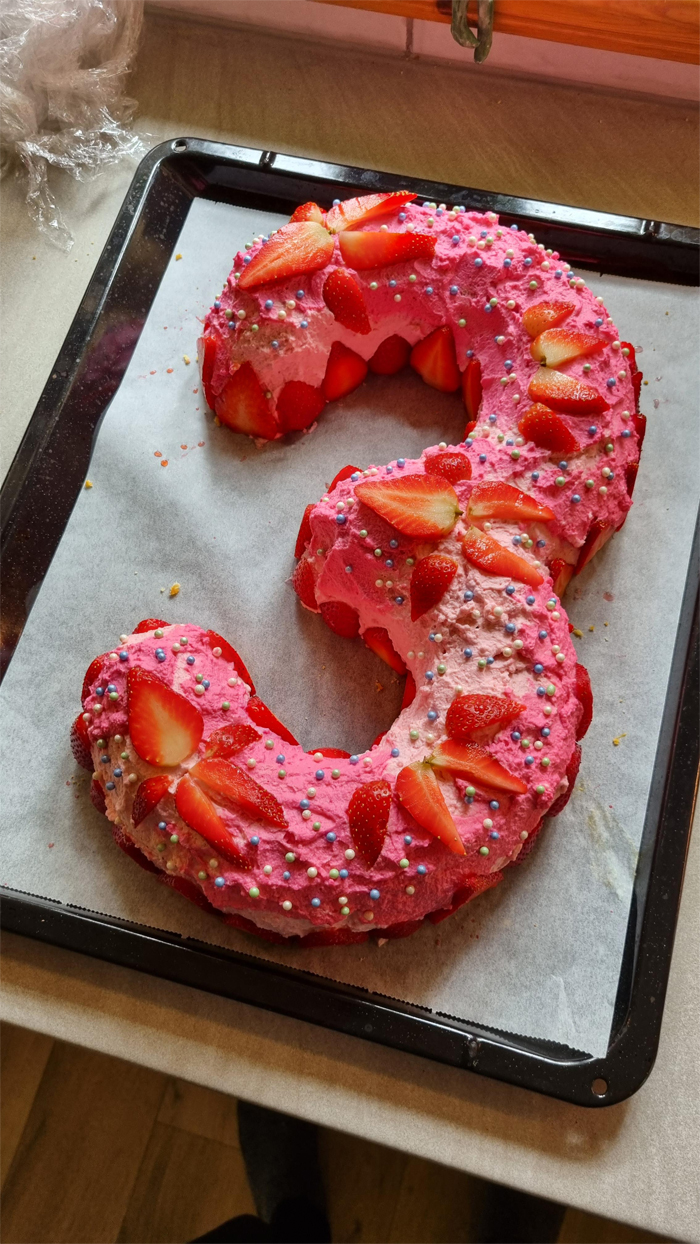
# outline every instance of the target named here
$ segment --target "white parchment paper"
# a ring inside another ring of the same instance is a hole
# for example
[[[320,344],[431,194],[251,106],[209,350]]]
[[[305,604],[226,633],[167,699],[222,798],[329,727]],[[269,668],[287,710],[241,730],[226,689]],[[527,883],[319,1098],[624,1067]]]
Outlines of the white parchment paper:
[[[428,926],[406,941],[314,950],[279,948],[239,934],[155,882],[115,847],[105,822],[88,801],[89,777],[74,766],[67,741],[87,663],[145,616],[200,623],[229,637],[250,667],[259,693],[307,748],[324,744],[361,752],[398,713],[401,682],[361,644],[340,639],[299,607],[289,583],[296,534],[304,504],[318,498],[339,467],[351,462],[359,466],[418,455],[428,444],[458,440],[465,420],[458,397],[435,394],[412,374],[373,379],[325,413],[313,433],[257,450],[250,440],[215,427],[201,394],[195,360],[200,321],[226,277],[235,251],[255,234],[285,222],[280,217],[200,200],[193,205],[122,385],[104,419],[88,473],[94,487],[81,493],[2,686],[2,882],[13,888],[292,965],[474,1022],[561,1042],[599,1056],[606,1051],[640,838],[698,499],[697,296],[693,289],[615,278],[587,278],[606,301],[623,338],[635,342],[648,385],[641,390],[648,431],[632,512],[623,530],[571,586],[565,603],[583,636],[576,645],[594,683],[595,717],[584,744],[580,781],[565,812],[548,826],[528,862],[508,870],[504,883],[439,926]],[[172,600],[167,590],[177,580],[182,591]]]

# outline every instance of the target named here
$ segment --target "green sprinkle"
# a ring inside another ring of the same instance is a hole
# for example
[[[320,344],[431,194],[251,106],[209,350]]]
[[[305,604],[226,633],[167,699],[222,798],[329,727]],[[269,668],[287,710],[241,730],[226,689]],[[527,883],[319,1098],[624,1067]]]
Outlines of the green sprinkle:
[[[170,837],[170,842],[176,845],[179,841],[179,835],[174,833]]]
[[[204,880],[207,878],[207,874],[204,870],[200,870],[197,875],[200,880]]]
[[[519,449],[515,449],[511,451],[511,458],[516,461],[521,457]]]
[[[223,701],[221,707],[223,711],[228,711],[230,708],[230,702],[228,701]]]
[[[479,854],[483,856],[488,856],[489,854],[489,849],[487,846],[483,846],[479,848]]]
[[[253,885],[248,892],[250,897],[254,899],[259,897],[260,893],[259,888]]]
[[[399,861],[399,864],[400,868],[404,869],[409,867],[409,863],[408,859],[404,858]]]
[[[471,785],[466,787],[465,794],[469,797],[474,797],[476,793],[476,789]]]
[[[287,852],[285,855],[285,861],[288,863],[292,863],[295,861],[296,857],[293,852]]]
[[[339,876],[339,870],[333,867],[329,872],[330,879],[337,880]]]

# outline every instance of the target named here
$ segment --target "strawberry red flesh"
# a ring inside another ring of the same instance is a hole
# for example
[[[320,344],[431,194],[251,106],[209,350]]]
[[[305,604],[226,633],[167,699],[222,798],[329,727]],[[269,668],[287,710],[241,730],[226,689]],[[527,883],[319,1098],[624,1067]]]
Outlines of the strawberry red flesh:
[[[462,548],[465,556],[469,562],[488,573],[514,579],[534,587],[540,586],[544,581],[543,577],[531,563],[513,553],[493,537],[475,527],[470,527],[462,541]]]
[[[208,630],[206,633],[211,649],[221,648],[221,659],[233,664],[237,674],[250,689],[252,695],[255,691],[255,686],[244,662],[233,646],[224,638],[212,630]]]
[[[145,633],[160,628],[165,628],[170,624],[163,620],[155,618],[149,618],[143,620],[136,626],[132,632],[132,634],[136,634]]]
[[[459,568],[457,563],[450,557],[437,553],[433,553],[419,560],[413,569],[410,582],[411,620],[415,621],[439,603],[451,584]]]
[[[595,520],[590,527],[585,541],[580,550],[574,573],[578,575],[613,534],[614,528],[612,523]]]
[[[528,389],[529,395],[535,403],[541,403],[559,412],[583,416],[600,414],[609,408],[609,404],[595,388],[574,377],[541,366],[530,382]]]
[[[450,327],[444,326],[436,329],[414,347],[411,352],[410,361],[411,365],[428,385],[441,392],[454,392],[459,388],[461,377],[457,363],[453,336]]]
[[[392,788],[386,780],[377,780],[369,782],[355,790],[348,805],[347,814],[351,838],[356,851],[364,864],[370,868],[374,865],[381,852],[386,836],[392,801]]]
[[[86,770],[92,772],[94,768],[92,761],[90,740],[88,732],[88,725],[83,719],[83,715],[79,714],[73,723],[70,735],[70,744],[72,753],[76,763]]]
[[[495,518],[510,521],[536,521],[547,522],[554,518],[553,511],[516,487],[500,481],[486,481],[475,485],[469,499],[468,512],[470,518],[485,519]]]
[[[366,195],[342,201],[331,208],[327,214],[326,222],[328,229],[335,233],[355,228],[369,221],[398,210],[404,205],[417,197],[415,193],[407,191],[399,191]]]
[[[474,743],[459,743],[453,740],[446,740],[436,746],[430,761],[434,767],[447,770],[454,775],[464,777],[476,786],[488,790],[495,790],[511,794],[525,794],[528,789],[527,785],[501,765],[489,752],[486,748]]]
[[[482,398],[481,365],[479,359],[473,358],[468,361],[462,376],[462,395],[469,422],[467,426],[467,434],[475,426],[478,416]]]
[[[590,677],[586,668],[581,663],[577,663],[575,668],[576,684],[576,695],[581,705],[582,712],[577,726],[576,739],[581,740],[585,735],[591,723],[593,714],[593,697]]]
[[[570,799],[573,792],[581,761],[582,751],[579,743],[576,743],[575,747],[568,762],[565,774],[569,784],[567,790],[562,793],[552,804],[547,812],[547,816],[552,817],[559,815],[566,806]]]
[[[223,759],[202,759],[190,771],[191,777],[205,784],[222,798],[242,807],[253,816],[264,820],[277,827],[284,828],[288,826],[282,806],[274,796],[234,763]]]
[[[543,362],[549,367],[559,367],[579,357],[584,357],[602,351],[606,344],[604,340],[593,335],[574,331],[569,328],[550,328],[539,334],[532,343],[530,352],[533,359]]]
[[[538,336],[544,331],[561,323],[570,316],[576,308],[574,303],[566,302],[546,301],[531,306],[524,313],[522,319],[523,326],[529,335],[534,338]]]
[[[206,751],[206,758],[217,758],[228,759],[245,748],[260,740],[261,736],[259,732],[246,723],[223,727],[215,731],[205,743]]]
[[[356,353],[339,342],[334,342],[330,352],[323,382],[323,391],[327,401],[337,400],[351,392],[363,382],[367,374],[368,368],[367,363]]]
[[[325,747],[326,748],[313,748],[306,754],[313,755],[319,753],[326,758],[350,758],[350,753],[345,750]]]
[[[518,429],[523,436],[538,447],[553,453],[569,455],[580,451],[580,445],[559,415],[542,404],[534,404],[519,421]]]
[[[549,568],[553,583],[553,590],[556,595],[561,598],[570,580],[574,573],[574,565],[561,559],[553,559],[550,564]]]
[[[297,537],[294,554],[297,559],[301,557],[312,535],[310,519],[310,515],[315,507],[313,503],[309,503],[305,508]]]
[[[638,448],[640,452],[645,438],[647,421],[646,416],[636,412],[632,417],[632,421],[638,437]]]
[[[459,501],[453,487],[444,479],[427,475],[413,475],[394,480],[368,481],[356,485],[356,496],[367,506],[404,534],[420,538],[433,539],[447,535],[453,528],[459,514]]]
[[[128,725],[132,743],[138,755],[148,763],[158,767],[174,766],[196,751],[203,734],[203,721],[201,713],[188,699],[174,691],[153,674],[138,666],[132,666],[127,676]]]
[[[219,814],[213,802],[190,775],[185,775],[178,784],[175,794],[175,801],[177,812],[183,821],[203,838],[219,854],[238,867],[245,868],[250,867]]]
[[[518,716],[525,711],[525,706],[510,698],[487,694],[471,693],[458,696],[449,706],[445,720],[445,728],[451,739],[461,743],[481,741],[488,737],[492,737]]]
[[[438,781],[429,764],[422,762],[417,762],[401,770],[396,779],[396,791],[399,801],[421,827],[440,840],[452,852],[459,855],[466,855],[465,849],[445,800]]]
[[[308,220],[288,224],[277,231],[261,248],[242,271],[237,283],[238,289],[246,290],[295,276],[314,272],[325,267],[332,256],[334,244],[333,239],[323,225],[314,221]]]
[[[354,275],[346,269],[338,268],[329,274],[324,283],[322,293],[325,304],[333,314],[337,322],[351,331],[365,335],[372,331],[363,292]]]
[[[262,729],[271,731],[292,745],[298,745],[298,742],[292,734],[264,703],[258,696],[252,695],[249,700],[246,711],[251,719]]]
[[[406,674],[406,667],[402,659],[394,648],[389,637],[388,632],[385,628],[376,627],[368,628],[363,632],[362,637],[366,645],[390,667],[397,673],[401,675]]]
[[[217,348],[216,339],[214,335],[210,333],[204,335],[202,346],[203,354],[201,371],[202,383],[205,399],[210,410],[214,410],[215,404],[215,396],[211,383],[216,360]]]
[[[410,344],[397,333],[383,340],[369,361],[368,366],[373,373],[381,375],[392,375],[397,373],[405,367],[409,361],[411,350]]]
[[[323,411],[326,401],[323,391],[320,387],[315,387],[303,381],[289,381],[284,385],[277,398],[276,411],[282,432],[300,431],[311,425]]]
[[[136,827],[154,810],[162,799],[168,794],[170,785],[172,779],[165,775],[159,775],[143,780],[137,790],[132,809],[132,824]]]
[[[359,617],[356,610],[343,602],[322,602],[320,609],[321,616],[328,627],[339,636],[347,638],[356,638],[359,633]]]
[[[329,494],[334,490],[337,484],[351,477],[353,474],[360,473],[360,468],[352,465],[348,465],[340,469],[333,479],[327,490]]]
[[[639,468],[639,462],[629,463],[626,468],[625,473],[626,489],[629,497],[632,498]]]
[[[414,677],[409,670],[406,677],[401,705],[401,711],[412,704],[415,698],[417,689]]]
[[[441,476],[453,485],[465,479],[471,478],[472,471],[470,460],[465,454],[457,452],[442,452],[425,459],[425,470],[428,474]]]
[[[89,793],[91,802],[98,812],[106,816],[106,797],[104,789],[100,781],[92,780]]]
[[[437,238],[433,236],[413,233],[378,232],[345,232],[340,234],[339,239],[340,250],[343,260],[349,267],[359,271],[383,267],[420,258],[433,258]]]
[[[297,207],[290,218],[290,223],[310,221],[320,224],[325,225],[326,221],[326,213],[315,202],[311,201]]]
[[[258,438],[273,439],[278,435],[280,429],[269,401],[266,397],[254,370],[249,362],[244,362],[228,380],[215,402],[215,413],[220,422],[235,431]]]
[[[92,661],[85,674],[81,694],[81,702],[84,702],[91,693],[93,684],[97,683],[102,673],[105,660],[105,656],[99,656]]]
[[[302,556],[297,565],[292,576],[292,585],[302,604],[311,611],[316,613],[320,612],[315,596],[315,579],[311,563],[306,556]]]

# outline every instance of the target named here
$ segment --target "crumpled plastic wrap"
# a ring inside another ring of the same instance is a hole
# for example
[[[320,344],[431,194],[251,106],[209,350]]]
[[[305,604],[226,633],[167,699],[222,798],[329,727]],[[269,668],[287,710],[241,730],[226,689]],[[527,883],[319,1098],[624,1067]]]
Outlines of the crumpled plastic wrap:
[[[0,0],[0,176],[21,165],[28,181],[27,205],[40,230],[63,249],[69,250],[74,241],[48,184],[49,165],[55,165],[81,181],[126,156],[141,157],[145,147],[128,127],[137,104],[123,94],[124,79],[136,49],[143,16],[143,0]]]

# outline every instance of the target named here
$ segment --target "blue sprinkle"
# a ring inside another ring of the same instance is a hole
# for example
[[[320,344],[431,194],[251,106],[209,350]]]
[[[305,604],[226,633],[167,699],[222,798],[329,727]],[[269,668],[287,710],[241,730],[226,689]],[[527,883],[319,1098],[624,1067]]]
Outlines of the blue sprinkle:
[[[303,798],[299,803],[299,807],[303,810],[309,809],[310,804],[309,799]]]
[[[259,844],[259,840],[260,842],[259,836],[255,835],[252,835],[250,839],[250,843],[254,846],[260,845]]]
[[[512,224],[510,227],[511,230],[517,232],[518,230],[518,225],[516,224]]]
[[[353,568],[351,565],[347,565],[345,568],[345,572],[349,574],[353,572]]]
[[[535,599],[534,595],[528,595],[526,598],[526,602],[528,605],[532,605],[535,603]]]
[[[617,380],[611,377],[606,380],[607,387],[611,389],[616,386]]]
[[[195,657],[191,654],[186,657],[186,663],[189,665],[193,665],[195,662]]]
[[[426,866],[421,864],[417,868],[417,873],[422,876],[426,874],[427,870]]]
[[[347,520],[347,516],[341,513],[336,515],[336,519],[335,520],[338,525],[342,525],[346,524]]]
[[[602,326],[603,322],[604,322],[602,317],[597,317],[595,321],[596,328]]]
[[[406,213],[401,211],[398,215],[398,220],[403,222],[406,218]]]
[[[281,765],[285,763],[285,756],[281,754],[276,757],[276,763]]]
[[[487,456],[484,452],[479,455],[479,462],[484,463],[487,461]]]
[[[515,730],[512,731],[510,736],[513,741],[516,742],[520,741],[521,735],[519,731]]]
[[[326,835],[326,840],[332,843],[336,841],[336,835],[333,831],[329,831]]]
[[[517,546],[521,545],[522,541],[522,535],[517,535],[512,538],[513,545]]]
[[[538,539],[536,543],[536,547],[541,548],[547,547],[546,546],[546,542],[545,540],[541,538],[542,539]]]
[[[480,232],[480,236],[482,239],[487,237],[488,236],[487,231],[488,230],[482,229]]]
[[[123,650],[119,652],[119,659],[122,661],[127,661],[129,655],[127,651]]]
[[[505,630],[510,634],[515,633],[516,629],[516,625],[512,622],[508,622],[505,626]]]
[[[369,891],[369,897],[373,900],[378,900],[380,896],[380,891],[375,888]]]
[[[434,642],[435,638],[435,634],[434,633],[430,633],[429,636],[429,640],[433,642]]]
[[[360,472],[356,471],[351,476],[351,480],[352,482],[356,482],[360,477]]]
[[[111,693],[112,692],[116,691],[116,685],[112,683],[111,683],[107,685],[107,691]]]
[[[471,437],[469,437],[465,439],[464,444],[468,447],[472,447],[470,446],[474,443]]]
[[[534,757],[528,755],[525,759],[525,764],[529,766],[533,764],[534,762]]]
[[[495,414],[491,414],[488,418],[489,423],[494,424],[497,420],[497,415]]]
[[[561,279],[562,275],[563,275],[562,270],[556,270],[554,274],[555,278],[557,279]]]
[[[538,639],[543,640],[547,638],[548,634],[549,633],[545,630],[543,629],[538,632]]]
[[[466,351],[466,358],[470,358],[474,357],[474,351],[470,349]]]
[[[428,711],[427,716],[428,720],[433,721],[437,720],[438,714],[436,711],[432,709]]]
[[[322,768],[315,771],[315,780],[319,781],[323,780],[325,776],[325,772]]]
[[[493,830],[489,832],[489,838],[493,840],[497,840],[501,837],[498,831]]]
[[[620,435],[624,438],[629,438],[631,435],[631,431],[628,429],[624,429]]]
[[[537,689],[537,693],[538,697],[543,697],[546,693],[544,688],[542,687],[538,687]]]
[[[511,439],[507,439],[505,443],[506,443],[507,446],[511,446],[515,443],[514,442],[512,438]]]
[[[225,884],[225,879],[221,876],[217,876],[214,881],[215,887],[222,888]]]
[[[109,780],[106,784],[106,789],[109,790],[114,790],[115,788],[115,783]]]
[[[279,348],[279,343],[276,339],[271,342],[271,348],[275,350]]]
[[[104,694],[104,688],[100,687],[99,687],[95,689],[95,693],[98,697],[102,697]]]
[[[341,199],[334,199],[332,205],[335,206],[339,205],[341,201],[339,200]]]
[[[490,656],[486,658],[486,662],[488,666],[493,664],[495,659],[493,656]]]
[[[406,459],[401,458],[397,459],[397,466],[402,469],[405,465],[405,460]]]
[[[167,823],[164,821],[162,821],[158,823],[158,829],[164,832],[167,828]]]
[[[540,733],[544,737],[549,737],[551,732],[551,731],[549,727],[546,726],[542,728]]]
[[[459,289],[457,285],[452,285],[449,290],[450,294],[452,295],[456,295],[459,293]]]
[[[566,461],[560,461],[559,466],[562,471],[566,471],[568,468],[568,462]]]
[[[503,266],[507,268],[509,268],[512,264],[512,260],[509,258],[505,258],[503,262]]]
[[[267,299],[264,304],[265,309],[268,310],[272,309],[274,304],[273,305],[273,300],[269,299]]]
[[[464,798],[464,802],[470,805],[472,804],[474,800],[473,796],[466,796],[465,794]]]
[[[512,361],[508,359],[509,360],[505,360],[504,365],[505,370],[509,371],[512,370],[513,366],[514,365]]]
[[[525,258],[524,263],[525,266],[531,266],[532,262],[532,258],[527,257],[529,258]]]
[[[476,257],[474,261],[474,265],[478,267],[483,266],[483,261],[480,257]]]
[[[394,598],[396,603],[401,606],[404,602],[404,597],[402,596],[398,596]]]
[[[540,473],[537,471],[535,471],[531,473],[531,477],[534,482],[536,482],[539,478]]]
[[[516,589],[514,585],[508,585],[505,589],[506,594],[510,596],[514,594]]]
[[[471,601],[474,596],[474,592],[468,588],[464,593],[464,601]]]
[[[353,765],[356,765],[359,761],[359,756],[357,755],[352,755],[349,759],[349,763]]]
[[[390,558],[385,560],[385,566],[389,568],[393,568],[394,564],[393,560]]]
[[[348,878],[349,873],[347,869],[346,868],[342,868],[339,872],[339,876],[344,879]]]
[[[581,499],[580,495],[577,494],[573,494],[571,498],[571,503],[577,504],[580,503]]]
[[[395,539],[391,539],[389,543],[390,544],[390,548],[395,549],[398,547],[398,541]]]
[[[539,676],[544,672],[544,667],[541,663],[537,663],[534,667],[534,673]]]
[[[399,756],[400,752],[398,748],[395,747],[391,749],[391,755],[394,759],[395,758]]]
[[[430,671],[426,671],[425,677],[427,681],[432,682],[434,678],[434,672]]]
[[[442,208],[438,208],[435,213],[436,216],[440,216],[444,213]]]
[[[304,329],[308,328],[308,321],[305,319],[300,322],[300,327]]]
[[[118,778],[122,776],[122,769],[120,768],[115,768],[113,771],[113,776]]]
[[[210,681],[207,679],[203,679],[202,684],[202,685],[205,689],[209,689],[210,685]]]
[[[471,658],[473,654],[471,649],[470,648],[466,648],[463,650],[463,654],[466,659],[470,659]]]
[[[408,846],[412,844],[412,835],[408,834],[407,833],[404,837],[404,844]]]
[[[460,239],[458,235],[453,235],[452,239],[451,240],[453,245],[457,245],[458,244]]]
[[[246,265],[250,263],[252,257],[250,256],[245,256],[243,260],[244,264]]]
[[[588,433],[591,437],[592,436],[596,435],[597,431],[598,430],[596,425],[591,425],[588,429]]]
[[[221,305],[219,300],[217,299],[218,300],[214,300],[214,309],[219,310]]]
[[[426,294],[431,295],[432,295],[434,291],[432,286],[428,286],[427,288],[426,286]]]
[[[495,811],[499,810],[500,804],[498,800],[492,800],[489,804],[490,809]]]
[[[316,908],[320,907],[322,901],[318,898],[316,897],[311,900],[311,903],[312,907]]]
[[[288,881],[291,879],[291,874],[288,870],[283,873],[283,880]]]
[[[161,663],[166,660],[166,654],[161,651],[157,651],[155,655],[157,660]]]
[[[397,283],[395,279],[390,279],[388,283],[389,287],[391,288],[395,288]]]
[[[300,289],[296,291],[296,298],[299,300],[303,299],[305,295],[305,291],[302,289]]]
[[[101,757],[101,763],[102,763],[106,764],[110,762],[110,757],[107,755]]]

